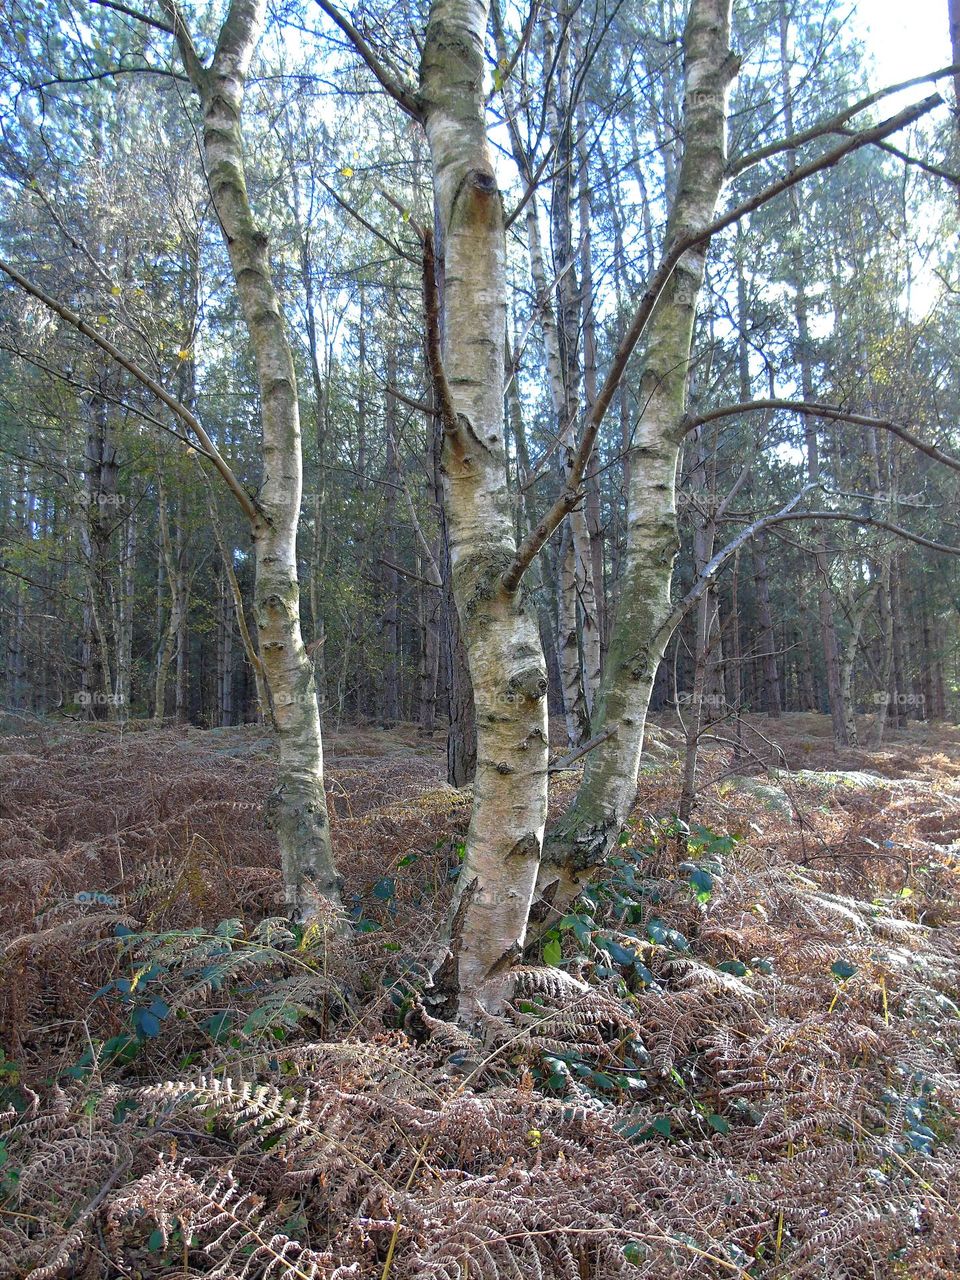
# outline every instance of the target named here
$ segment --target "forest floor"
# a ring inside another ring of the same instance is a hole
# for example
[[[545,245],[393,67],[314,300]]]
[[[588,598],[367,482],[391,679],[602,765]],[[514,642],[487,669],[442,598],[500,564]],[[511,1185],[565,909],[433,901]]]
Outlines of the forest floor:
[[[270,740],[256,727],[216,731],[37,724],[0,737],[0,1229],[0,1277],[308,1276],[331,1280],[610,1280],[614,1277],[958,1277],[960,1257],[960,728],[916,725],[891,734],[881,751],[834,751],[825,717],[790,714],[777,723],[749,716],[743,740],[753,754],[735,766],[726,742],[707,745],[696,822],[683,849],[670,819],[680,784],[672,722],[662,724],[642,778],[631,836],[596,890],[532,949],[506,1013],[479,1048],[425,1011],[419,998],[458,864],[469,798],[445,785],[443,737],[424,742],[412,728],[331,734],[326,747],[331,820],[358,936],[351,945],[285,925],[276,847],[260,816],[275,773]],[[556,777],[552,802],[559,808],[577,782],[575,770]]]

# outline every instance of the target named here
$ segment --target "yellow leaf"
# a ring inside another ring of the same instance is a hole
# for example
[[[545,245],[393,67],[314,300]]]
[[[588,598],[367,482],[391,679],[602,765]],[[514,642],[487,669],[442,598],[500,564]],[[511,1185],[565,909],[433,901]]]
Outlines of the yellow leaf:
[[[120,286],[114,285],[111,289],[111,294],[114,296],[120,296],[122,292]]]
[[[346,178],[351,178],[354,174],[354,169],[349,166],[344,166],[340,171],[342,176]]]
[[[178,359],[182,361],[190,360],[191,356],[189,349],[180,349],[177,354],[178,354]]]
[[[100,325],[107,325],[109,322],[109,317],[103,315],[97,316],[97,323]]]

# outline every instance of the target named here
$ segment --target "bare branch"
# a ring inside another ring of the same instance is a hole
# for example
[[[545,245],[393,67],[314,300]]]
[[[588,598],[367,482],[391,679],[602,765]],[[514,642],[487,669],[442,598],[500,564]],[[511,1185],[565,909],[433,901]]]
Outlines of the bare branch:
[[[670,636],[689,611],[712,585],[725,563],[751,539],[770,526],[790,518],[795,509],[807,494],[819,486],[810,482],[802,488],[788,503],[777,512],[760,518],[742,530],[727,544],[711,558],[690,590],[675,606],[659,630],[655,643]]]
[[[873,144],[913,123],[944,101],[939,94],[935,94],[868,129],[859,132],[813,160],[795,168],[699,230],[675,237],[650,280],[637,308],[630,326],[613,357],[607,376],[588,417],[563,491],[540,522],[524,539],[513,562],[503,576],[503,586],[509,591],[515,591],[524,573],[542,546],[580,499],[579,488],[602,422],[634,351],[644,333],[662,293],[680,260],[690,250],[709,241],[713,236],[807,178],[830,167],[861,147]]]
[[[925,537],[894,523],[869,515],[847,512],[825,511],[794,513],[788,517],[772,519],[769,523],[781,523],[783,519],[811,521],[844,521],[869,526],[886,531],[929,550],[948,555],[960,556],[960,546],[942,543]]]
[[[422,111],[415,92],[394,79],[374,52],[364,37],[343,13],[328,0],[315,0],[320,8],[340,29],[348,38],[356,51],[385,91],[394,99],[409,116],[418,121],[422,121]]]
[[[940,70],[874,91],[832,116],[803,131],[794,134],[787,138],[776,141],[733,161],[728,165],[727,176],[732,178],[763,161],[785,152],[793,151],[809,142],[828,134],[838,132],[853,117],[884,98],[918,85],[935,81],[953,73],[960,68],[949,66]]]
[[[960,557],[960,547],[934,541],[894,523],[857,512],[823,511],[796,511],[796,507],[809,492],[820,487],[817,483],[809,483],[777,512],[759,518],[743,529],[728,543],[712,557],[691,589],[675,606],[655,637],[657,642],[668,638],[691,609],[712,585],[725,563],[749,541],[760,533],[776,525],[801,521],[841,521],[878,528],[929,550]]]
[[[392,384],[384,384],[386,393],[408,407],[429,417],[433,417],[435,413],[434,407],[426,402],[416,399],[408,395]]]
[[[921,439],[904,426],[888,420],[850,412],[841,407],[828,404],[780,399],[764,399],[730,405],[709,411],[688,420],[686,424],[687,431],[712,421],[753,411],[780,410],[883,430],[895,436],[932,459],[960,473],[960,459]]]
[[[175,37],[185,69],[196,90],[200,93],[205,72],[202,61],[199,56],[177,0],[161,0],[161,5],[170,18],[170,31]],[[230,22],[229,15],[223,29],[225,31]],[[221,40],[224,35],[221,30]]]
[[[255,524],[260,518],[260,513],[252,497],[233,472],[202,425],[190,410],[172,395],[145,370],[74,312],[33,284],[10,264],[0,259],[0,270],[25,291],[94,343],[121,367],[134,377],[173,412],[198,440],[203,450],[228,487],[251,524]]]
[[[923,172],[931,176],[943,179],[960,189],[960,172],[952,171],[907,153],[887,142],[875,144],[881,149],[901,160],[904,164],[918,168]]]
[[[170,35],[175,35],[175,29],[166,23],[149,15],[114,0],[90,0],[90,3],[107,8]]]
[[[561,758],[557,759],[549,764],[547,771],[551,774],[569,769],[577,761],[618,732],[618,726],[614,725],[591,738],[578,748]]]
[[[371,223],[353,206],[342,198],[334,188],[318,175],[315,175],[315,180],[336,202],[342,209],[352,217],[370,233],[402,258],[414,265],[418,264],[417,258],[403,249],[401,245],[384,233],[379,230]]]

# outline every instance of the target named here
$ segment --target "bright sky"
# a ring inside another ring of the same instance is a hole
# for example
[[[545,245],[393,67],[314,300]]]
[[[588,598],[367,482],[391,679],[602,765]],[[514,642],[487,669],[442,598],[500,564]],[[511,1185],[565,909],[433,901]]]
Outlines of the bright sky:
[[[948,0],[860,0],[854,20],[874,58],[876,72],[870,79],[876,87],[899,82],[951,64],[948,22]]]

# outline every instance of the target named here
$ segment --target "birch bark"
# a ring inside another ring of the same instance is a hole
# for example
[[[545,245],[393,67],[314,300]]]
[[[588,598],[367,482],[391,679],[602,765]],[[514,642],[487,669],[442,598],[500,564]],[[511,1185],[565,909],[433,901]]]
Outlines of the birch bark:
[[[644,406],[631,448],[627,540],[622,565],[622,587],[594,719],[595,727],[615,731],[586,757],[583,779],[572,805],[551,829],[545,847],[539,888],[563,899],[577,892],[587,870],[603,859],[618,837],[634,802],[647,712],[655,676],[669,633],[664,630],[671,611],[670,595],[673,563],[678,549],[675,490],[678,456],[683,437],[688,375],[697,300],[704,276],[706,243],[685,252],[660,298],[650,322],[638,400]],[[722,187],[726,154],[726,95],[738,65],[730,50],[730,0],[693,0],[684,32],[685,69],[683,124],[684,148],[667,229],[665,254],[681,236],[710,225]]]
[[[449,948],[434,976],[445,1007],[467,1025],[475,1025],[481,1007],[496,1012],[503,1000],[503,984],[489,980],[504,972],[522,947],[535,884],[546,815],[547,781],[546,671],[537,624],[520,592],[507,590],[501,578],[516,554],[515,512],[506,481],[504,442],[504,362],[506,311],[506,251],[503,210],[486,135],[484,93],[484,44],[489,10],[484,0],[433,0],[421,63],[420,104],[432,161],[438,239],[437,257],[443,272],[442,351],[433,355],[433,373],[444,430],[441,464],[454,594],[474,688],[477,729],[477,760],[472,811],[464,859],[452,907]],[[437,293],[429,260],[425,272],[428,331],[436,328]]]
[[[294,364],[269,263],[267,237],[254,219],[247,192],[241,125],[245,78],[265,20],[266,0],[232,0],[209,65],[201,63],[176,0],[164,0],[164,9],[177,37],[183,63],[200,101],[203,120],[203,153],[210,191],[224,235],[237,291],[254,354],[261,401],[260,421],[263,471],[257,511],[251,522],[256,564],[255,611],[259,651],[270,694],[279,747],[278,781],[268,808],[280,845],[287,912],[295,919],[308,920],[315,916],[320,898],[340,908],[340,880],[334,865],[323,779],[323,759],[320,723],[313,666],[302,640],[296,538],[302,494],[301,432]]]

